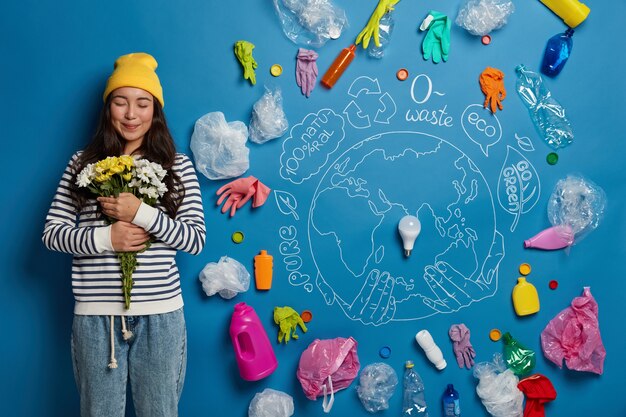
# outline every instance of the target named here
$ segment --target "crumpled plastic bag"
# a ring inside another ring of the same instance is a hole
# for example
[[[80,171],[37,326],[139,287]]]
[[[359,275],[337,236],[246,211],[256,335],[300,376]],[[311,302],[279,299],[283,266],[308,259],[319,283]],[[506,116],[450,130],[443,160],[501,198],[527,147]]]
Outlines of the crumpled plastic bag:
[[[294,413],[294,405],[293,398],[289,395],[283,392],[267,388],[260,393],[255,394],[249,405],[248,414],[249,417],[291,417]]]
[[[482,36],[486,35],[492,31],[503,27],[507,22],[508,16],[514,12],[515,8],[513,2],[509,0],[466,0],[459,9],[455,23],[466,30],[473,35]]]
[[[218,293],[223,299],[230,299],[239,293],[248,291],[250,283],[250,274],[241,263],[227,256],[223,256],[217,263],[213,262],[209,263],[204,267],[199,276],[203,289],[208,297]]]
[[[336,6],[329,0],[273,0],[275,9],[280,20],[283,31],[288,38],[294,43],[302,46],[321,47],[330,39],[336,39],[340,37],[342,32],[347,26],[347,19],[344,10]]]
[[[307,398],[314,400],[320,396],[324,396],[322,407],[327,414],[332,407],[334,400],[334,393],[348,387],[357,376],[360,366],[356,348],[358,343],[352,337],[346,338],[339,337],[334,339],[314,340],[301,355],[296,375]],[[327,402],[327,395],[331,396]]]
[[[487,411],[494,417],[521,417],[523,413],[522,407],[524,397],[522,392],[518,388],[519,379],[511,370],[506,367],[501,354],[497,353],[493,355],[493,362],[483,362],[479,363],[474,366],[473,374],[479,381],[476,391]]]
[[[392,396],[398,383],[397,375],[393,368],[386,364],[381,362],[368,365],[361,372],[359,378],[359,384],[357,388],[358,395],[364,407],[368,412],[372,413],[387,409],[389,408],[389,400]]]
[[[572,370],[592,372],[598,374],[603,374],[603,365],[606,355],[606,351],[601,338],[598,319],[598,305],[591,293],[589,287],[584,287],[583,296],[573,298],[570,306],[563,310],[551,320],[541,334],[541,344],[545,357],[561,368],[564,359],[567,367]]]
[[[211,112],[203,116],[196,121],[191,139],[190,147],[194,156],[196,168],[209,179],[216,180],[238,177],[249,169],[249,149],[245,146],[248,138],[248,130],[245,124],[240,121],[226,122],[223,112]]]
[[[282,105],[282,96],[281,91],[278,87],[273,91],[266,88],[265,94],[254,104],[249,128],[250,140],[255,143],[262,144],[270,140],[281,137],[287,130],[289,126]]]

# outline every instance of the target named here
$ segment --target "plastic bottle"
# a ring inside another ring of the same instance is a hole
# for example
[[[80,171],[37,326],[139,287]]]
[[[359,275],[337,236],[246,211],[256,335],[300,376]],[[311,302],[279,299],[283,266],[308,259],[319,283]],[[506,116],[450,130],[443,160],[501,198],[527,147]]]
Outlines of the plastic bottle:
[[[256,381],[268,376],[276,370],[278,363],[271,344],[263,326],[258,316],[252,307],[242,302],[235,305],[230,325],[230,334],[234,349],[236,359],[241,377],[245,380],[250,381]]]
[[[460,407],[459,396],[458,392],[454,389],[453,384],[448,384],[443,396],[443,417],[460,417]]]
[[[586,19],[590,12],[589,7],[577,0],[539,0],[562,19],[566,25],[572,28],[576,27]]]
[[[439,370],[443,370],[447,365],[447,364],[439,347],[435,343],[430,333],[426,330],[422,330],[416,334],[415,338],[417,342],[424,351],[427,357],[435,366]]]
[[[355,57],[356,45],[353,44],[348,47],[343,49],[336,58],[324,75],[321,81],[322,85],[327,88],[332,88],[340,77],[350,64]]]
[[[257,290],[270,290],[272,283],[273,261],[273,256],[268,254],[266,250],[261,250],[259,254],[254,257],[255,277],[255,281]]]
[[[427,407],[424,394],[424,385],[422,379],[416,371],[412,361],[408,360],[405,364],[405,370],[403,382],[404,389],[403,394],[403,401],[402,416],[411,416],[428,417]]]
[[[536,235],[524,241],[524,248],[533,248],[547,250],[556,250],[571,246],[574,242],[574,234],[572,228],[567,225],[558,225],[545,229]]]
[[[379,25],[379,36],[380,46],[376,46],[375,42],[371,41],[367,51],[370,57],[381,59],[384,55],[384,51],[389,43],[391,35],[393,31],[395,23],[391,12],[387,12],[380,20]]]
[[[527,108],[532,121],[543,139],[549,146],[556,150],[567,146],[572,143],[574,139],[574,135],[565,113],[565,109],[553,98],[549,90],[546,88],[540,75],[532,71],[526,69],[524,65],[517,65],[516,72],[518,76],[516,87],[518,94]]]
[[[540,304],[538,294],[535,286],[528,282],[527,282],[525,277],[519,277],[518,282],[515,286],[512,293],[512,297],[515,311],[518,316],[524,316],[536,313],[540,310]]]
[[[572,36],[574,32],[571,28],[568,28],[565,33],[556,35],[549,39],[544,54],[541,70],[544,74],[552,77],[557,75],[561,72],[571,53],[573,46],[573,41]]]
[[[511,336],[508,332],[503,335],[502,339],[504,343],[504,357],[508,367],[516,375],[520,376],[528,374],[534,369],[536,361],[535,352],[529,349],[524,346]]]

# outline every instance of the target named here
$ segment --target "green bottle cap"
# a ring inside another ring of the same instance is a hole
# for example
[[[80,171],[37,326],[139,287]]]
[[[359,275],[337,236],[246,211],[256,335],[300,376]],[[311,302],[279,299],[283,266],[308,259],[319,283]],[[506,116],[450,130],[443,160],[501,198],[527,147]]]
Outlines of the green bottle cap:
[[[546,159],[549,165],[555,165],[558,161],[558,156],[556,153],[552,152],[547,155]]]

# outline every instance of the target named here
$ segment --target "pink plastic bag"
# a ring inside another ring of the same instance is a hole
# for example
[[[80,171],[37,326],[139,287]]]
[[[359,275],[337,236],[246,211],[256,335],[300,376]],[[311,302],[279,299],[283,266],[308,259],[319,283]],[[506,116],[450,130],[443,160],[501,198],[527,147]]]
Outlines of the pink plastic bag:
[[[323,407],[324,412],[328,413],[332,407],[334,400],[334,393],[349,386],[358,374],[360,365],[356,349],[357,343],[352,337],[346,338],[339,338],[322,340],[318,339],[314,340],[301,355],[297,372],[297,377],[301,384],[306,397],[313,400],[320,396],[324,396]],[[327,395],[331,396],[327,402]]]
[[[606,351],[602,342],[599,328],[597,303],[591,294],[589,287],[584,287],[583,295],[572,300],[571,306],[563,310],[551,320],[541,334],[541,342],[544,356],[561,368],[564,359],[568,368],[573,370],[593,372],[599,374],[603,374],[603,363],[606,355]]]

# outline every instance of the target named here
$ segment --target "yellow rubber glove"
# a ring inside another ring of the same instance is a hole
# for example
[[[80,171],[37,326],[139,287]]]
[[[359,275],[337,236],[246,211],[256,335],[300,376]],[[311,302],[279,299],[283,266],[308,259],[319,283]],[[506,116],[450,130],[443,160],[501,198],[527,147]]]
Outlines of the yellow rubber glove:
[[[240,40],[235,43],[234,52],[237,58],[243,67],[244,71],[244,79],[248,79],[252,85],[256,85],[256,75],[254,70],[258,67],[257,63],[252,56],[252,51],[255,47],[255,45],[249,42],[244,40]]]
[[[287,344],[291,338],[298,339],[296,332],[298,325],[302,330],[303,332],[307,332],[307,328],[299,314],[292,308],[288,306],[282,307],[274,307],[274,322],[279,325],[278,342],[280,343],[284,340]]]
[[[374,38],[374,42],[377,47],[381,46],[380,42],[379,31],[380,21],[383,16],[390,11],[394,10],[393,6],[401,0],[380,0],[376,8],[372,14],[367,24],[359,34],[356,40],[356,46],[363,41],[363,48],[367,49],[372,35]]]

